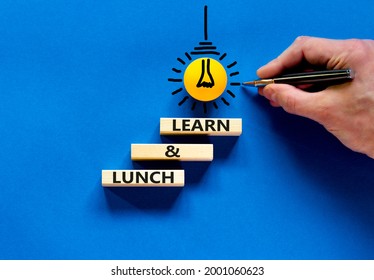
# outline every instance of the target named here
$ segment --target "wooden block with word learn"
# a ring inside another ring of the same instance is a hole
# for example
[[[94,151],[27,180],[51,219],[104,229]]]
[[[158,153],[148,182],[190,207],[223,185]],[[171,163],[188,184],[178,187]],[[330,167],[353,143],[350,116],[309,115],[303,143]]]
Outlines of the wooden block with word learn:
[[[242,131],[242,118],[229,118],[225,119],[221,118],[160,118],[160,134],[163,135],[200,135],[223,136],[237,136],[241,135]]]
[[[102,170],[102,186],[105,187],[183,187],[185,182],[185,176],[184,170]]]
[[[135,161],[148,160],[167,160],[190,161],[213,161],[213,144],[131,144],[131,159]]]

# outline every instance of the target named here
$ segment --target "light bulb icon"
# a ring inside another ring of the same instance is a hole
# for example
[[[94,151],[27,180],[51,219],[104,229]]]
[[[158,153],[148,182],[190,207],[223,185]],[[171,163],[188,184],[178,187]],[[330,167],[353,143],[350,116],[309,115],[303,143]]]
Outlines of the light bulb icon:
[[[217,110],[219,107],[219,101],[222,101],[224,105],[230,106],[229,98],[235,98],[236,96],[231,87],[241,86],[241,82],[233,82],[228,80],[240,74],[238,71],[229,72],[233,67],[237,65],[236,61],[226,64],[224,59],[227,59],[227,53],[223,53],[219,52],[212,42],[208,40],[208,7],[204,6],[204,40],[198,43],[198,46],[194,47],[193,51],[184,53],[184,57],[178,57],[177,60],[181,65],[176,68],[172,68],[172,71],[177,74],[183,74],[183,78],[168,78],[169,82],[184,84],[172,91],[172,95],[179,95],[183,93],[187,93],[178,103],[179,106],[190,103],[191,104],[191,110],[195,110],[196,106],[199,102],[203,104],[204,113],[207,113],[207,109],[210,104]]]
[[[220,97],[225,90],[227,83],[227,76],[225,68],[216,60],[212,58],[202,57],[204,58],[199,58],[191,62],[188,66],[185,71],[183,80],[184,86],[189,95],[195,99],[203,102],[207,102],[212,101]]]
[[[205,59],[207,60],[203,59],[201,61],[202,65],[202,69],[200,78],[197,84],[196,85],[197,88],[203,87],[208,88],[212,88],[214,85],[214,79],[210,71],[210,58]]]

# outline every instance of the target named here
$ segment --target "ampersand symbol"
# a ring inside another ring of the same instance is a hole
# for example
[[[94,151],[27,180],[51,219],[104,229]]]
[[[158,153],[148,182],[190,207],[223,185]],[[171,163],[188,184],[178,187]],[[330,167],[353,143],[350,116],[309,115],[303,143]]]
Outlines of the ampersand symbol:
[[[178,157],[179,159],[180,155],[178,154],[179,152],[179,148],[175,148],[173,145],[169,145],[168,147],[167,145],[167,151],[165,152],[165,156],[170,158],[174,157]]]

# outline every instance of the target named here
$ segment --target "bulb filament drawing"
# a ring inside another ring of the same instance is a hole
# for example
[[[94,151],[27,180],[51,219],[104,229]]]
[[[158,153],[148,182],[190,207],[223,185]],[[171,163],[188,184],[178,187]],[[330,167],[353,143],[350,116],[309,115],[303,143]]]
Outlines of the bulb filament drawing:
[[[197,88],[203,87],[207,88],[211,88],[215,85],[213,77],[210,71],[210,58],[206,59],[206,68],[205,65],[205,59],[203,59],[201,60],[202,64],[202,70],[200,78],[197,84],[196,85]]]

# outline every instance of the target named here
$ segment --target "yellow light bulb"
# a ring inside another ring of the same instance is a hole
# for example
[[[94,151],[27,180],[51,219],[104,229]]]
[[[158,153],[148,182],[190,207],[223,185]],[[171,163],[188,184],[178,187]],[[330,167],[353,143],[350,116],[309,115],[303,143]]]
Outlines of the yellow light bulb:
[[[186,91],[194,98],[197,100],[206,102],[211,101],[219,97],[224,91],[226,87],[227,83],[227,75],[225,69],[217,60],[210,58],[200,58],[191,62],[188,66],[185,71],[183,80]]]

